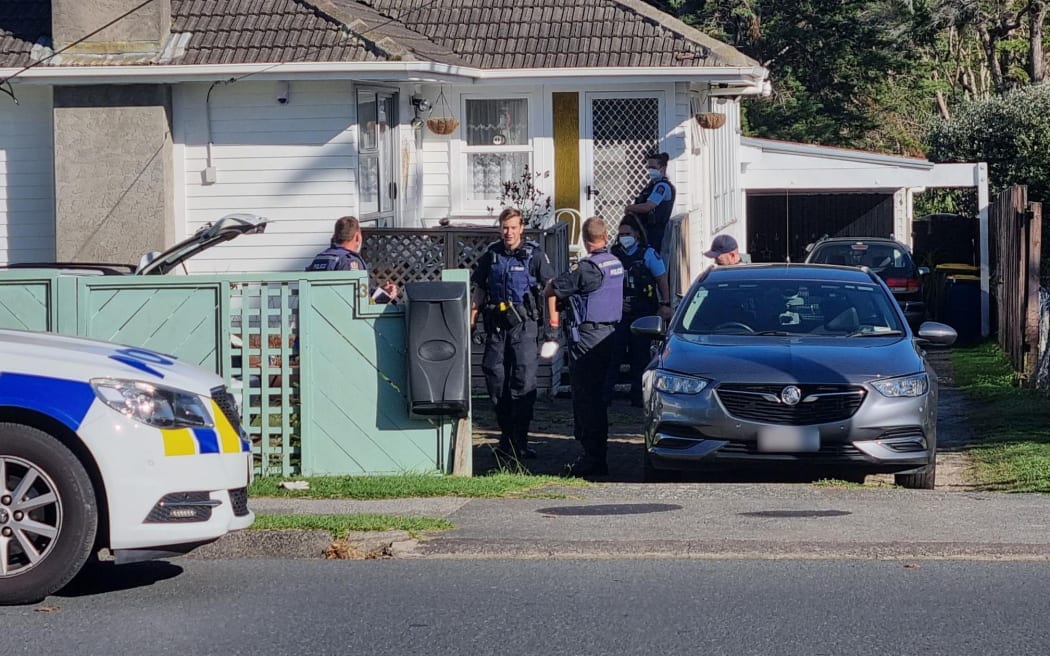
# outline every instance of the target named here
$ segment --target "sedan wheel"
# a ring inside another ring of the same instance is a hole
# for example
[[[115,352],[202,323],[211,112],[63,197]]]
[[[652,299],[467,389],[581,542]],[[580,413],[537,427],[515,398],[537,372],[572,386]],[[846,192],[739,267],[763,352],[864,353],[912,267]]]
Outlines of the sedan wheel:
[[[0,604],[31,603],[40,600],[68,583],[84,565],[93,547],[97,529],[97,509],[90,479],[76,456],[58,440],[37,429],[15,424],[0,424]]]
[[[894,479],[895,485],[906,488],[913,489],[924,489],[931,490],[935,488],[936,468],[936,463],[932,463],[919,472],[907,474],[895,474]]]
[[[681,471],[658,469],[653,467],[649,453],[644,451],[642,479],[645,482],[676,482],[682,480],[683,476]]]

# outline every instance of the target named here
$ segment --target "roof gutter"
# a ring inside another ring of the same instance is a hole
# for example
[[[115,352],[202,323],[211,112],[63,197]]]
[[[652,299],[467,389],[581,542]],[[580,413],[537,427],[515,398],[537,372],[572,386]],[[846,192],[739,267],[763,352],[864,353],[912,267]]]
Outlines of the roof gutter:
[[[768,71],[762,67],[713,67],[616,67],[500,69],[479,70],[478,81],[506,83],[540,80],[546,83],[579,83],[586,80],[603,81],[613,80],[621,84],[645,84],[657,81],[674,82],[706,83],[726,95],[738,96],[745,95],[761,95],[768,86]]]
[[[707,83],[727,95],[760,95],[768,78],[768,71],[761,67],[605,67],[579,68],[483,69],[420,61],[402,62],[314,62],[209,65],[59,66],[38,66],[28,69],[0,69],[0,80],[18,74],[12,81],[27,84],[58,84],[62,85],[203,82],[251,77],[261,80],[281,80],[293,76],[302,79],[322,79],[389,80],[393,78],[416,82],[453,83],[517,83],[540,80],[547,82],[561,81],[578,83],[583,79],[606,80],[614,79],[619,83],[643,83],[657,80]]]
[[[920,170],[929,170],[934,168],[934,163],[924,159],[890,155],[850,149],[748,137],[740,138],[741,146],[755,148],[767,153],[817,157],[823,159],[837,160],[885,165]]]
[[[294,75],[301,79],[332,79],[379,80],[393,77],[420,82],[469,82],[477,77],[478,69],[430,62],[410,61],[406,62],[304,62],[206,65],[64,66],[38,66],[28,69],[0,69],[0,80],[18,73],[12,82],[69,85],[119,83],[123,84],[197,82],[219,81],[249,77],[262,80],[282,80]]]

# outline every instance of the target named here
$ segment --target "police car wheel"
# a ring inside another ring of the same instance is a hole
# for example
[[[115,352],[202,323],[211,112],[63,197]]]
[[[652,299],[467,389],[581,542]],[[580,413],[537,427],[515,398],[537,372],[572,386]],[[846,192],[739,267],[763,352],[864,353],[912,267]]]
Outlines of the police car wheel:
[[[40,600],[67,584],[84,565],[93,547],[98,523],[98,510],[91,482],[83,466],[72,452],[58,440],[44,432],[21,424],[0,423],[0,604],[32,603]]]

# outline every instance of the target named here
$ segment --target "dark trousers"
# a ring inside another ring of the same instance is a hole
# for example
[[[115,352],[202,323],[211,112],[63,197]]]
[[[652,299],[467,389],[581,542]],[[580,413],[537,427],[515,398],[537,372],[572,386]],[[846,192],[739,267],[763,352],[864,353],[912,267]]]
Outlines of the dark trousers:
[[[536,377],[538,362],[538,348],[537,344],[538,324],[534,321],[526,321],[511,329],[489,330],[482,362],[482,369],[485,376],[487,389],[495,408],[496,419],[501,431],[500,445],[520,449],[526,446],[536,395]]]
[[[625,316],[622,321],[618,323],[612,337],[610,364],[605,382],[605,399],[607,403],[611,401],[614,395],[614,386],[619,377],[620,365],[625,362],[630,365],[629,381],[631,386],[629,397],[632,402],[640,403],[642,399],[642,390],[641,383],[642,373],[651,359],[650,351],[652,340],[650,336],[632,334],[630,330],[630,324],[636,317]]]
[[[570,375],[574,421],[574,438],[580,442],[586,455],[604,463],[606,459],[608,436],[608,417],[603,383],[609,368],[613,333],[610,332],[606,337],[582,353],[576,354],[570,359]]]

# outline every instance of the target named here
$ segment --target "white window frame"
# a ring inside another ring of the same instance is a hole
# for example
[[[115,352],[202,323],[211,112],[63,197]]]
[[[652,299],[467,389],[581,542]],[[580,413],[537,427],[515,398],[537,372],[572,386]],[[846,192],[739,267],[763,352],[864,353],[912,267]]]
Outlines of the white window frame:
[[[453,188],[452,213],[460,215],[478,217],[497,216],[501,210],[500,201],[496,199],[486,200],[476,200],[468,199],[468,191],[472,181],[469,166],[469,155],[481,153],[526,153],[528,157],[528,165],[531,172],[536,170],[538,130],[541,126],[539,111],[539,96],[536,92],[517,89],[509,89],[503,92],[493,91],[482,93],[461,93],[457,104],[462,120],[452,145],[452,155],[451,160]],[[466,105],[468,100],[504,100],[526,99],[528,122],[528,143],[523,146],[468,146],[466,138]]]

